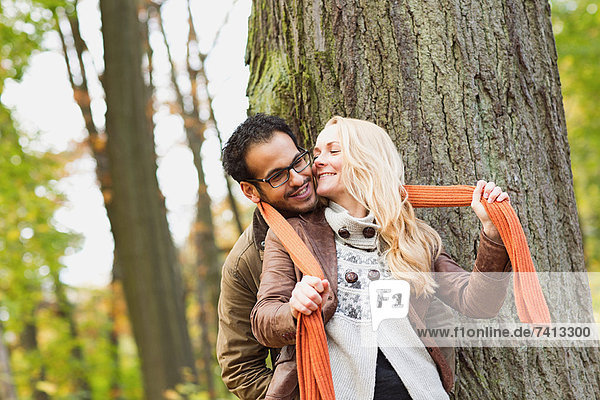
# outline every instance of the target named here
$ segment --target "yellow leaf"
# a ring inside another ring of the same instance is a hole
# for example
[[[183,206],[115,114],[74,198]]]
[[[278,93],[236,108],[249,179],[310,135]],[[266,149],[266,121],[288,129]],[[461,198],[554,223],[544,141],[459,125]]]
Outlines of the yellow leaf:
[[[44,381],[38,381],[36,385],[36,389],[40,391],[44,392],[50,395],[54,395],[56,393],[57,389],[57,388],[56,384],[50,382]]]
[[[164,398],[168,400],[181,400],[182,398],[175,390],[169,389],[163,392],[163,394]]]

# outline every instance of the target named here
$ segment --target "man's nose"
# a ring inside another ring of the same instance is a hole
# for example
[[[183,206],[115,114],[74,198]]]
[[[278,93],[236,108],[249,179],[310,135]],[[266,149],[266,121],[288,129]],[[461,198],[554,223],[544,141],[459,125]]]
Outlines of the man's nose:
[[[290,173],[289,182],[291,186],[300,186],[304,183],[305,179],[301,174],[297,172],[292,168],[291,170],[290,168]]]

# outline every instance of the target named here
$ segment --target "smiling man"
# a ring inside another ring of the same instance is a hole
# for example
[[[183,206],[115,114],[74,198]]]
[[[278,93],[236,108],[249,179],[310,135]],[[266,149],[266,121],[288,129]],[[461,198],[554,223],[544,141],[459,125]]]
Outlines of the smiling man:
[[[273,373],[267,368],[266,360],[270,350],[258,343],[251,331],[250,313],[255,303],[260,280],[265,237],[268,227],[259,211],[255,210],[252,222],[240,237],[229,254],[222,269],[221,291],[218,308],[219,320],[219,330],[217,340],[217,357],[222,370],[222,377],[229,390],[241,399],[264,399]],[[266,201],[287,217],[310,211],[315,208],[317,201],[311,170],[309,153],[298,145],[297,139],[283,119],[273,116],[259,114],[250,117],[236,128],[223,150],[223,165],[227,173],[238,182],[244,195],[254,202]],[[276,360],[276,351],[271,349],[271,359]]]

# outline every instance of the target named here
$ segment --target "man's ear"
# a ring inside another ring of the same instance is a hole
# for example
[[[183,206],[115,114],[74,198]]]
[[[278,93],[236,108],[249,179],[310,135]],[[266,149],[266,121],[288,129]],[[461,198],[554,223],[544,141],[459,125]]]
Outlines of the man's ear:
[[[241,182],[240,183],[240,187],[244,195],[253,202],[257,203],[261,201],[260,195],[256,187],[250,183],[248,182],[243,181]]]

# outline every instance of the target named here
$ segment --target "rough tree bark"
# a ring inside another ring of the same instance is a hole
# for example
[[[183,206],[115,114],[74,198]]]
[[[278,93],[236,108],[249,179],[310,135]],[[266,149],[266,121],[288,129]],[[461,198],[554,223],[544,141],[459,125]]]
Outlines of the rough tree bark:
[[[150,122],[149,103],[141,69],[141,39],[135,1],[102,0],[100,4],[104,50],[105,69],[103,79],[107,108],[106,121],[107,143],[113,192],[110,197],[113,216],[111,222],[124,290],[133,330],[141,359],[146,399],[163,399],[163,391],[183,381],[182,369],[194,370],[193,355],[187,330],[178,265],[167,223],[164,201],[158,186],[153,136]]]
[[[462,0],[423,1],[417,0],[321,0],[305,1],[255,0],[250,23],[247,58],[251,73],[248,91],[251,112],[267,112],[285,116],[309,147],[326,121],[335,114],[370,120],[387,129],[401,152],[406,165],[407,184],[473,184],[479,178],[493,180],[511,193],[511,200],[524,227],[538,271],[585,271],[580,230],[575,203],[566,129],[548,1],[485,0],[477,2]],[[600,357],[596,349],[505,348],[501,349],[463,349],[458,352],[456,399],[502,399],[599,398]],[[420,215],[440,232],[446,248],[461,265],[472,265],[479,229],[478,222],[469,209],[424,210]],[[563,293],[586,307],[589,320],[591,313],[589,290],[567,286]]]

